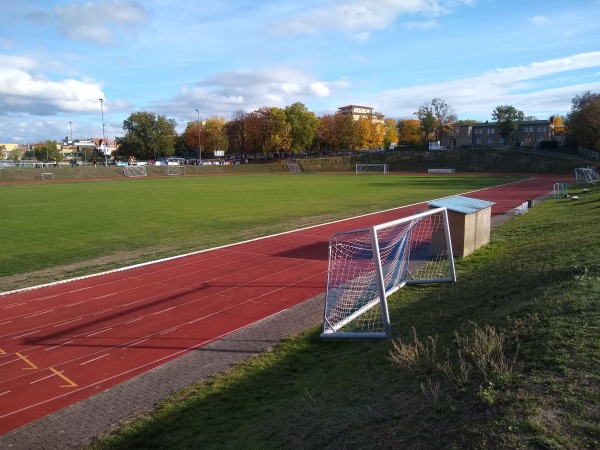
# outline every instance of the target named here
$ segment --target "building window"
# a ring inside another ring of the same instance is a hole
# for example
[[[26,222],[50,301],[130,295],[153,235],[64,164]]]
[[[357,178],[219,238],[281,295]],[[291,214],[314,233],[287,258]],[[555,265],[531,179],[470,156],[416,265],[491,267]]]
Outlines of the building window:
[[[490,145],[494,143],[494,139],[492,138],[488,138],[487,143]]]
[[[504,140],[501,136],[498,141],[499,144],[504,144]]]
[[[476,144],[479,144],[477,145],[481,144],[481,139],[479,138],[476,139]]]

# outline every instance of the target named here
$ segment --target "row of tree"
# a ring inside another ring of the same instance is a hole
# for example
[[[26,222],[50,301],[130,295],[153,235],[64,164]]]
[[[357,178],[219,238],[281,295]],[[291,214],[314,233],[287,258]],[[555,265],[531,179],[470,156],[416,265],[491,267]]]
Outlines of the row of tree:
[[[118,154],[122,157],[134,156],[139,159],[155,159],[160,156],[170,156],[175,154],[194,153],[200,158],[217,150],[223,150],[230,154],[299,154],[312,151],[336,151],[379,148],[386,147],[398,140],[395,120],[376,121],[369,117],[362,117],[355,121],[351,115],[344,115],[340,113],[318,117],[301,103],[297,102],[284,108],[272,107],[262,107],[250,113],[240,109],[234,112],[232,120],[226,121],[220,117],[213,117],[201,122],[190,123],[184,132],[179,136],[175,131],[176,121],[154,113],[144,112],[133,113],[124,123],[125,136],[117,139],[119,145]]]
[[[187,154],[210,156],[217,150],[222,150],[230,154],[300,154],[306,152],[333,152],[366,149],[387,148],[393,143],[404,145],[421,145],[430,140],[441,140],[442,135],[459,125],[478,122],[473,120],[458,120],[454,110],[443,99],[436,98],[423,104],[414,114],[418,119],[396,120],[390,118],[382,121],[366,116],[356,120],[349,114],[337,113],[318,117],[299,102],[283,108],[263,107],[251,112],[236,110],[230,122],[221,117],[212,117],[203,122],[190,123],[183,133],[177,134],[175,120],[149,112],[134,112],[123,123],[124,136],[117,139],[119,157],[126,158],[132,156],[138,159],[155,160],[159,157]],[[567,139],[572,143],[600,151],[600,94],[586,92],[573,98],[571,111],[566,118],[554,116],[554,132],[566,130]],[[517,130],[519,121],[536,119],[509,105],[495,107],[492,117],[506,143]],[[40,160],[61,160],[60,153],[54,140],[35,147],[35,157]]]

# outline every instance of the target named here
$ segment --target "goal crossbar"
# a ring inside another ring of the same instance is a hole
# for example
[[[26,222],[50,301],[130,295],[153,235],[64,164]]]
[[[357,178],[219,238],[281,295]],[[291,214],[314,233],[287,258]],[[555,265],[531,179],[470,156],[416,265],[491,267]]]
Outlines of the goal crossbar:
[[[598,172],[596,168],[591,166],[589,167],[584,167],[576,168],[574,172],[575,174],[575,183],[593,183],[598,182],[600,178]]]
[[[125,166],[123,170],[123,172],[124,176],[129,177],[142,177],[147,176],[147,170],[146,166]]]
[[[452,282],[456,280],[447,212],[445,206],[422,212],[408,217],[362,229],[338,233],[330,237],[329,260],[322,338],[391,338],[391,330],[387,299],[406,284]]]
[[[185,175],[185,166],[181,165],[169,165],[165,166],[165,175],[176,176],[180,176]]]
[[[388,174],[388,164],[378,164],[372,163],[374,164],[356,164],[355,169],[357,175],[362,174],[374,173],[377,174]]]

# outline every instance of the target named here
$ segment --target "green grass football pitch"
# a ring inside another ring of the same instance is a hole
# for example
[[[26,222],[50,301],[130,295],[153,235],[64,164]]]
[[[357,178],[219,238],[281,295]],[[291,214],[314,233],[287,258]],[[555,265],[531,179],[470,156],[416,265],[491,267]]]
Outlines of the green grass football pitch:
[[[22,274],[112,255],[117,262],[130,263],[195,251],[353,216],[411,204],[509,182],[508,177],[400,175],[256,175],[154,178],[75,182],[54,182],[0,185],[0,226],[3,236],[0,257],[0,277]],[[135,261],[125,256],[137,252]]]

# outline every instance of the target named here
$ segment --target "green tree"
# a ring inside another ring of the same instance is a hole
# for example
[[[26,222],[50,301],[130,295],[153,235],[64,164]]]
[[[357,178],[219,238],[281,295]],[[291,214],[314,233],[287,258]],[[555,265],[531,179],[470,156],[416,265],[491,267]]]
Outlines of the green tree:
[[[508,144],[510,137],[519,129],[519,122],[524,120],[525,116],[523,112],[512,106],[506,105],[502,105],[496,107],[492,114],[492,119],[498,123],[499,134],[503,137],[505,144]]]
[[[419,120],[421,135],[422,144],[426,144],[432,137],[436,137],[435,133],[437,128],[437,121],[432,111],[428,109],[422,107],[415,113]]]
[[[12,150],[9,155],[9,159],[14,162],[21,160],[22,156],[22,152],[17,148],[16,148]]]
[[[35,158],[40,161],[62,161],[62,154],[60,153],[59,146],[58,142],[49,140],[48,140],[41,144],[36,144],[33,150]]]
[[[159,115],[149,112],[137,112],[130,115],[123,123],[123,128],[126,132],[125,136],[117,139],[119,146],[119,154],[122,156],[133,156],[138,159],[143,160],[154,160],[159,156],[171,156],[174,154],[176,137],[175,127],[176,123],[174,119],[167,119],[164,115]]]
[[[421,123],[421,129],[424,136],[424,141],[429,140],[429,135],[434,134],[434,140],[439,141],[444,131],[448,131],[453,127],[456,120],[456,115],[451,107],[443,100],[435,97],[431,102],[423,104],[415,114]]]
[[[589,149],[594,149],[600,152],[600,93],[592,93],[589,91],[577,96],[572,99],[572,108],[566,119],[567,135],[570,141]]]
[[[180,134],[176,136],[174,147],[174,155],[181,156],[187,153],[194,152],[197,154],[197,144],[190,148],[187,144],[186,140],[186,136],[187,128],[185,132]]]
[[[291,146],[290,147],[291,152],[295,154],[307,151],[312,147],[319,125],[319,120],[313,112],[307,110],[306,106],[302,102],[297,102],[285,108],[285,115],[290,127]]]

